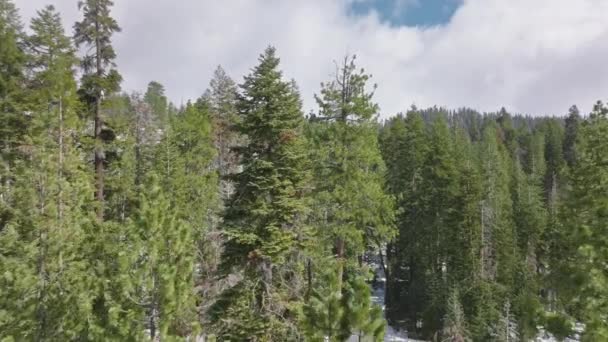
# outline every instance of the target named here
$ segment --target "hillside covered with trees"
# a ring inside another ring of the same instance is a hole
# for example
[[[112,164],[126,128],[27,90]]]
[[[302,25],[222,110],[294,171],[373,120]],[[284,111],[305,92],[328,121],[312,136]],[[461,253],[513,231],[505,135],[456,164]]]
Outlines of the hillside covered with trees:
[[[495,113],[479,113],[471,109],[415,108],[380,121],[371,75],[357,65],[355,56],[338,59],[334,77],[321,84],[316,96],[317,108],[305,116],[297,83],[282,74],[279,53],[270,45],[239,83],[218,66],[205,94],[178,107],[167,99],[163,85],[153,80],[143,92],[123,93],[111,38],[121,27],[112,17],[110,0],[80,1],[81,18],[70,31],[52,5],[41,9],[29,23],[23,23],[12,0],[0,0],[0,341],[193,341],[197,336],[219,341],[346,341],[354,335],[365,341],[383,341],[387,323],[419,339],[438,341],[529,341],[544,329],[560,340],[573,335],[576,322],[584,327],[582,341],[608,341],[608,107],[599,101],[591,113],[580,113],[575,105],[554,117],[516,115],[502,109]],[[384,309],[371,301],[373,287],[384,287]]]

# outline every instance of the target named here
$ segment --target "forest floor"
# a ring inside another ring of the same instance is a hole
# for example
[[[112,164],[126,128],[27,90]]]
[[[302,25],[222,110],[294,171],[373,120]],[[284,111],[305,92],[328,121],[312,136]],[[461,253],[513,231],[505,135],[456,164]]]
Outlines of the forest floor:
[[[406,331],[400,331],[387,324],[384,341],[397,342],[423,342],[419,340],[410,339],[406,336],[408,335]],[[372,298],[373,302],[381,306],[384,312],[385,307],[384,304],[384,299],[385,293],[384,286],[379,286],[373,290]]]
[[[398,330],[394,328],[387,324],[384,341],[395,342],[425,342],[420,340],[410,339],[407,336],[407,332]],[[373,290],[372,298],[373,302],[381,306],[384,313],[384,298],[385,292],[383,286],[379,286]],[[359,337],[354,335],[346,342],[359,342]],[[364,338],[360,341],[366,341]]]
[[[368,266],[374,270],[376,276],[375,279],[376,283],[372,287],[372,301],[381,307],[384,315],[385,307],[384,303],[385,301],[385,285],[386,279],[383,271],[379,264],[379,260],[368,260]],[[395,342],[424,342],[424,341],[408,338],[408,332],[391,326],[387,324],[385,334],[384,341]],[[359,342],[359,338],[357,336],[353,336],[346,342]]]

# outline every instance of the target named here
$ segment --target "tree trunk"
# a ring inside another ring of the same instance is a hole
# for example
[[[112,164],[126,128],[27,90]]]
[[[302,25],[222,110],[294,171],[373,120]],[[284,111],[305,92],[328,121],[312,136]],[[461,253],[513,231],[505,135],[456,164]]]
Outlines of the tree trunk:
[[[47,253],[47,242],[48,228],[45,226],[40,228],[38,246],[39,246],[37,268],[40,288],[39,289],[36,313],[38,326],[37,336],[37,340],[42,341],[46,339],[47,321],[47,311],[45,305],[45,301],[47,285],[46,255]],[[45,190],[43,184],[38,184],[38,197],[39,205],[38,210],[41,217],[45,217]]]
[[[104,217],[104,176],[103,153],[103,142],[101,139],[102,122],[101,117],[101,90],[99,84],[95,90],[95,103],[94,124],[95,158],[96,189],[97,211],[97,217],[99,221],[103,221]],[[100,78],[103,76],[101,49],[101,43],[99,37],[99,18],[96,18],[95,26],[96,36],[95,40],[96,54],[96,69],[97,77]]]
[[[158,284],[157,273],[156,271],[152,277],[153,284],[152,286],[153,292],[150,315],[149,317],[150,333],[151,340],[155,342],[161,342],[161,335],[159,330],[160,320],[160,311],[158,297],[159,286]]]
[[[312,259],[308,258],[307,263],[307,281],[308,287],[306,297],[307,300],[310,296],[312,291],[312,269],[311,260]]]
[[[344,262],[345,244],[344,240],[341,238],[337,238],[336,243],[336,258],[338,262],[337,278],[338,284],[338,289],[342,290],[342,286],[344,274]]]
[[[58,153],[58,219],[61,225],[63,214],[63,190],[62,181],[63,177],[64,157],[63,134],[63,107],[62,98],[60,95],[59,102],[59,120]]]
[[[382,252],[381,244],[378,241],[377,243],[379,250],[379,252],[380,264],[384,274],[385,279],[384,284],[385,295],[384,300],[385,305],[389,303],[390,301],[390,285],[388,280],[391,279],[390,276],[390,272],[386,264],[384,256]],[[390,248],[390,244],[388,244],[387,249],[387,256],[388,254],[388,249]]]
[[[151,340],[156,342],[160,342],[161,340],[161,336],[158,328],[160,320],[160,315],[156,301],[155,301],[152,307],[152,311],[150,317],[150,332]]]

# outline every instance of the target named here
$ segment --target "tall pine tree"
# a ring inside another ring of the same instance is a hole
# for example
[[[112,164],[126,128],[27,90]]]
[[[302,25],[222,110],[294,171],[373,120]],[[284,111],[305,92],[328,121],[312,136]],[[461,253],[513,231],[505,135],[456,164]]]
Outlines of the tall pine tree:
[[[318,228],[318,234],[324,243],[318,246],[321,255],[334,254],[336,261],[333,265],[336,270],[324,270],[336,273],[337,285],[342,297],[348,296],[348,288],[355,288],[358,277],[365,277],[365,268],[362,263],[368,252],[375,251],[384,253],[386,243],[394,237],[394,200],[385,190],[384,176],[385,166],[380,153],[376,121],[379,106],[373,102],[373,92],[368,89],[369,75],[363,70],[357,70],[354,57],[347,56],[337,68],[333,81],[322,84],[320,95],[315,96],[321,111],[310,120],[317,123],[317,128],[310,131],[315,165],[314,223]],[[360,329],[357,321],[349,322],[346,315],[342,328],[353,333]],[[373,321],[372,310],[366,309],[367,318]],[[357,297],[355,301],[365,301],[365,297]]]
[[[78,6],[83,14],[83,20],[74,24],[74,40],[77,47],[84,45],[90,48],[93,52],[84,56],[82,60],[83,76],[81,83],[81,93],[84,100],[89,106],[93,115],[94,127],[94,158],[96,181],[96,198],[98,202],[97,215],[100,220],[104,220],[104,169],[105,157],[103,148],[104,140],[104,135],[108,135],[107,128],[105,130],[102,115],[102,104],[103,98],[118,90],[121,78],[117,71],[113,68],[116,55],[111,43],[111,37],[116,32],[120,32],[120,28],[114,18],[110,17],[110,10],[113,5],[112,0],[85,0],[79,1]]]
[[[564,207],[569,239],[574,243],[570,246],[575,250],[575,256],[566,261],[570,275],[570,283],[578,289],[572,292],[569,301],[581,303],[582,309],[579,316],[585,324],[584,341],[596,341],[608,339],[608,324],[606,318],[608,279],[606,272],[606,260],[608,253],[607,227],[606,222],[608,215],[608,180],[606,170],[606,165],[608,153],[608,143],[605,138],[608,134],[608,108],[599,101],[595,106],[587,122],[582,125],[579,143],[579,153],[577,161],[571,172],[571,188],[568,194],[567,203]]]
[[[19,340],[57,340],[76,339],[85,335],[86,321],[90,316],[90,272],[82,249],[87,230],[91,228],[92,216],[88,214],[92,204],[90,200],[90,182],[81,153],[77,148],[82,127],[77,115],[79,105],[76,96],[76,83],[74,79],[74,68],[76,61],[70,39],[65,36],[59,15],[52,6],[46,6],[31,22],[32,35],[26,41],[30,57],[31,77],[28,98],[32,115],[32,120],[21,143],[27,152],[17,165],[15,182],[16,198],[14,215],[0,237],[3,248],[0,259],[0,267],[6,276],[2,285],[2,297],[10,301],[2,304],[4,314],[0,324],[4,335]]]
[[[234,175],[235,190],[228,203],[223,224],[227,237],[221,267],[227,272],[237,274],[239,278],[236,284],[224,292],[213,308],[219,334],[226,339],[272,341],[281,341],[295,338],[296,305],[299,300],[297,291],[292,294],[291,279],[296,276],[292,259],[300,242],[306,235],[303,224],[306,204],[303,198],[307,180],[306,163],[304,151],[303,120],[299,95],[291,82],[284,81],[279,66],[279,60],[273,47],[268,47],[259,58],[259,63],[245,79],[241,87],[242,92],[238,100],[238,109],[241,120],[238,129],[247,139],[246,144],[237,150],[242,160],[242,172]]]

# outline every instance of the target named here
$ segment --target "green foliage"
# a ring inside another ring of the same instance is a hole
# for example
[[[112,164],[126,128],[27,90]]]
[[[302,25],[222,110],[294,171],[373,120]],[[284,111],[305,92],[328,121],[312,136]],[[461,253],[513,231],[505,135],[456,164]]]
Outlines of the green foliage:
[[[554,337],[560,341],[564,340],[568,337],[572,335],[573,331],[573,325],[571,321],[565,315],[555,314],[549,314],[545,319],[545,326],[547,331],[551,333]]]
[[[97,341],[190,340],[202,333],[221,341],[344,341],[354,338],[382,341],[386,327],[381,307],[373,303],[369,281],[373,270],[374,287],[384,286],[387,321],[416,337],[452,341],[502,341],[535,339],[539,326],[561,340],[574,335],[574,327],[583,326],[582,341],[608,341],[608,278],[606,274],[608,201],[608,108],[599,101],[588,118],[571,106],[567,118],[514,116],[505,110],[482,115],[470,109],[413,108],[380,124],[370,75],[347,56],[336,67],[336,75],[314,96],[320,110],[305,120],[297,85],[283,78],[274,47],[267,48],[240,87],[219,66],[204,96],[177,109],[170,103],[160,82],[149,82],[145,94],[118,94],[121,78],[113,63],[117,57],[110,40],[121,29],[110,13],[112,0],[79,0],[83,18],[74,25],[75,37],[67,37],[53,5],[39,9],[26,35],[12,0],[0,0],[0,340],[5,341]],[[82,68],[80,85],[74,80],[78,62]],[[87,53],[80,61],[75,54],[82,49]]]
[[[118,90],[121,77],[113,67],[116,54],[111,44],[111,36],[116,32],[120,32],[120,28],[115,19],[110,16],[110,10],[113,5],[112,0],[86,0],[78,2],[79,9],[83,12],[83,17],[82,21],[75,23],[74,28],[75,32],[74,39],[76,46],[86,45],[90,47],[95,51],[85,56],[82,60],[82,66],[84,73],[82,80],[82,91],[85,96],[93,98],[97,101],[103,96],[102,93],[109,94]]]
[[[303,308],[305,340],[314,341],[346,341],[354,335],[362,338],[366,341],[382,341],[384,337],[385,325],[381,308],[371,303],[369,286],[361,275],[349,273],[347,280],[343,283],[339,282],[337,278],[334,266],[322,273],[309,298]]]
[[[237,87],[235,83],[226,73],[221,66],[218,66],[206,92],[197,102],[197,105],[208,107],[213,128],[213,142],[218,152],[215,163],[221,178],[220,185],[220,194],[223,199],[228,199],[234,187],[228,176],[229,174],[237,172],[239,162],[238,155],[232,149],[242,143],[241,139],[236,127],[239,121],[239,117],[237,111]]]
[[[366,82],[371,77],[363,72],[357,73],[353,58],[347,59],[341,67],[335,81],[322,85],[321,96],[316,97],[320,108],[319,116],[312,119],[311,139],[315,172],[315,206],[319,221],[324,227],[321,233],[336,243],[336,248],[344,250],[339,257],[346,257],[355,259],[366,251],[369,246],[382,246],[394,236],[393,221],[393,200],[385,191],[384,177],[385,166],[380,153],[377,132],[373,119],[378,109],[377,105],[371,101],[373,94],[366,91]],[[327,124],[313,123],[318,120],[329,121]]]
[[[446,312],[444,319],[442,334],[442,341],[461,342],[468,341],[468,335],[466,318],[459,297],[459,291],[454,288],[449,296]]]
[[[143,99],[146,104],[150,107],[151,113],[155,119],[159,122],[161,126],[167,125],[169,119],[168,115],[168,111],[169,107],[168,100],[165,94],[165,89],[163,85],[155,81],[150,81],[148,85],[146,92]]]
[[[218,176],[212,165],[216,152],[212,144],[212,130],[208,110],[189,104],[181,112],[171,116],[169,124],[165,127],[163,136],[154,147],[152,173],[158,175],[160,185],[167,197],[175,216],[191,229],[191,251],[196,257],[195,264],[194,281],[199,298],[197,305],[203,320],[207,319],[204,312],[214,300],[215,292],[209,294],[209,285],[222,283],[217,281],[215,272],[217,267],[221,242],[218,238],[219,234],[215,231],[217,223],[217,214],[219,209]]]
[[[284,278],[284,272],[290,273],[289,267],[298,266],[288,262],[307,233],[304,226],[303,216],[306,212],[304,194],[307,178],[306,163],[304,151],[303,120],[299,95],[291,83],[283,81],[274,47],[268,47],[259,59],[259,63],[241,86],[242,92],[238,99],[238,108],[241,119],[237,129],[247,138],[246,145],[238,147],[237,151],[242,161],[242,172],[233,175],[235,191],[229,200],[224,216],[223,228],[227,237],[221,268],[226,272],[237,272],[241,278],[234,289],[225,290],[217,304],[225,307],[224,314],[216,318],[226,321],[251,322],[255,327],[250,334],[262,340],[284,340],[293,328],[295,314],[289,302],[297,302],[297,297],[289,300],[288,279]],[[226,334],[232,328],[228,328],[221,333]]]
[[[148,182],[130,233],[133,237],[132,247],[135,251],[130,254],[134,259],[131,263],[131,272],[135,278],[132,298],[145,309],[146,325],[151,332],[151,338],[158,336],[163,339],[179,336],[183,337],[188,336],[198,331],[194,286],[194,275],[196,256],[196,229],[179,217],[159,185],[158,177],[153,175]]]
[[[5,226],[12,216],[13,202],[13,193],[11,184],[14,180],[14,171],[16,159],[22,157],[21,153],[18,148],[27,129],[28,119],[23,114],[27,108],[27,104],[24,100],[25,66],[27,57],[22,48],[23,34],[19,14],[12,1],[8,0],[0,0],[0,120],[2,124],[0,128],[0,191],[3,195],[0,201],[0,229]]]
[[[393,133],[387,129],[383,141],[382,150],[388,165],[388,185],[391,192],[396,198],[398,208],[397,215],[397,225],[399,233],[395,241],[387,251],[388,261],[392,275],[388,280],[387,286],[389,290],[387,298],[388,320],[401,320],[408,317],[412,326],[418,318],[417,311],[424,307],[420,303],[426,299],[421,292],[425,286],[422,282],[416,283],[416,279],[424,271],[417,266],[423,253],[421,246],[418,242],[419,231],[416,227],[421,223],[418,209],[422,207],[421,199],[423,191],[420,185],[423,177],[422,170],[428,151],[425,123],[419,113],[412,109],[405,119],[397,117],[393,123],[395,125],[402,121],[404,129],[395,129]],[[397,304],[404,301],[411,303],[407,307]],[[389,156],[395,156],[391,160]],[[393,281],[399,278],[399,282]]]
[[[14,176],[11,181],[14,191],[12,215],[6,226],[0,230],[0,269],[2,273],[0,323],[1,336],[7,336],[17,340],[56,340],[77,339],[87,334],[87,320],[91,315],[91,300],[92,294],[90,265],[84,247],[88,231],[92,226],[90,188],[91,183],[81,151],[76,148],[82,127],[77,115],[79,105],[75,96],[76,84],[73,77],[74,51],[69,40],[64,34],[58,14],[50,6],[38,12],[38,16],[32,20],[32,35],[27,39],[32,65],[28,96],[28,105],[33,116],[25,132],[13,131],[12,139],[16,139],[24,154],[14,162]]]
[[[574,166],[577,160],[577,151],[576,143],[578,136],[578,132],[581,121],[580,112],[576,106],[572,106],[569,111],[568,116],[565,121],[565,134],[563,144],[563,150],[564,158],[568,166],[570,167]]]
[[[582,309],[580,316],[586,325],[583,341],[596,341],[608,338],[608,327],[606,319],[606,313],[608,281],[605,270],[605,264],[608,251],[608,243],[605,223],[608,213],[607,199],[606,156],[608,156],[608,144],[605,138],[608,133],[608,109],[599,101],[595,106],[590,118],[582,125],[579,146],[579,157],[576,164],[571,171],[571,188],[568,194],[567,204],[564,208],[567,216],[565,223],[568,228],[569,236],[575,249],[575,254],[573,259],[567,261],[567,266],[571,272],[570,280],[578,289],[569,300],[581,303]]]
[[[79,93],[82,101],[93,114],[94,164],[96,179],[97,216],[100,221],[104,220],[105,184],[104,180],[107,161],[103,145],[115,137],[114,131],[105,124],[102,112],[102,103],[105,97],[119,90],[121,75],[113,68],[116,55],[111,44],[111,36],[120,29],[115,19],[110,16],[110,9],[114,3],[110,0],[84,0],[77,3],[83,14],[83,20],[74,24],[74,41],[77,47],[88,46],[88,53],[80,60],[83,73],[80,86]]]
[[[335,256],[335,275],[324,275],[337,283],[329,290],[330,302],[315,305],[314,295],[308,306],[320,305],[330,311],[335,305],[343,317],[336,327],[331,327],[332,323],[325,320],[328,324],[317,338],[326,333],[335,340],[345,340],[352,334],[360,330],[365,335],[371,334],[374,338],[381,336],[380,331],[372,332],[380,327],[375,312],[369,308],[370,294],[366,284],[357,276],[361,271],[361,259],[366,253],[383,250],[388,242],[394,237],[394,200],[385,190],[385,164],[381,157],[375,119],[379,107],[372,100],[373,92],[368,92],[367,83],[370,77],[363,70],[357,71],[353,58],[346,57],[343,64],[339,66],[335,79],[322,85],[320,95],[315,96],[321,112],[312,116],[308,128],[308,134],[314,170],[313,184],[314,188],[312,225],[316,228],[316,234],[322,242],[315,247],[318,255],[326,255],[333,252]],[[315,311],[311,309],[306,311],[305,320],[314,321]],[[318,258],[315,263],[323,263]]]

